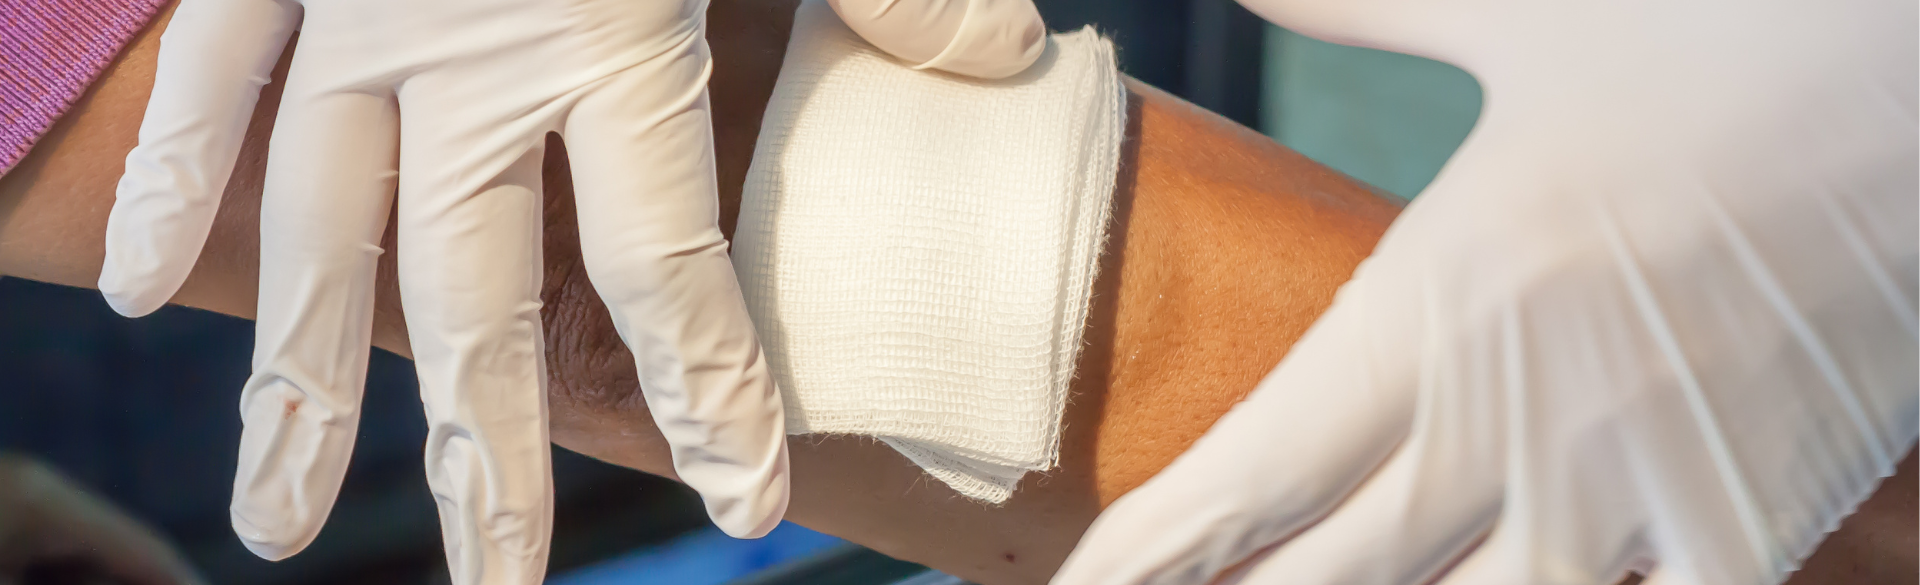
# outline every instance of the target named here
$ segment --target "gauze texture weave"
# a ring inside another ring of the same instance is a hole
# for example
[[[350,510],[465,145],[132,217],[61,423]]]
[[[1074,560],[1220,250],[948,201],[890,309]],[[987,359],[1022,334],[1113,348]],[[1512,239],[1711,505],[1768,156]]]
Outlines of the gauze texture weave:
[[[1090,29],[1052,36],[1035,66],[1019,75],[991,82],[917,70],[866,44],[818,0],[800,6],[780,77],[769,102],[746,185],[732,258],[786,407],[788,432],[877,436],[966,497],[997,503],[1005,500],[1026,472],[1047,470],[1057,461],[1060,425],[1105,231],[1124,130],[1124,94],[1109,42]]]

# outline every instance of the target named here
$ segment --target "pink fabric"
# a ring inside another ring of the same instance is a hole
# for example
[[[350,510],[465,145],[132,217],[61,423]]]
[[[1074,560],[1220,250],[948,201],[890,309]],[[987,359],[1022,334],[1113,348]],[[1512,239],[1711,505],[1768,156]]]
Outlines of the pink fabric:
[[[168,0],[0,0],[0,176],[6,173],[26,155],[32,146],[87,89],[96,76],[109,64],[133,35],[145,26]]]

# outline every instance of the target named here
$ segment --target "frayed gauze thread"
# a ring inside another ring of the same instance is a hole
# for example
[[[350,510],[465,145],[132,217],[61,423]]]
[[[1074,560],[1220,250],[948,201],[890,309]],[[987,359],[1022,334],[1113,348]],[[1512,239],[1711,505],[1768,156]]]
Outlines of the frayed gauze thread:
[[[1052,36],[1040,60],[1024,74],[990,82],[911,68],[862,41],[821,1],[811,0],[799,7],[780,77],[769,101],[746,184],[732,253],[743,291],[786,405],[789,433],[849,434],[877,437],[965,497],[996,503],[1006,501],[1024,475],[1057,464],[1063,414],[1104,239],[1124,131],[1125,96],[1109,41],[1090,29]]]

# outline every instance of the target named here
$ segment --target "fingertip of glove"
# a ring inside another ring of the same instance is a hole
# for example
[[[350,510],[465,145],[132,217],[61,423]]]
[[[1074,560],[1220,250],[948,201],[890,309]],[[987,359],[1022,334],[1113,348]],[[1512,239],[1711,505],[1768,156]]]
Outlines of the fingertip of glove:
[[[304,548],[305,543],[290,543],[267,537],[265,532],[236,515],[233,519],[233,529],[246,548],[255,555],[265,560],[278,562],[292,556]]]
[[[772,477],[756,482],[763,485],[753,493],[713,498],[703,498],[707,503],[709,515],[718,527],[729,536],[741,539],[756,539],[767,535],[783,521],[790,499],[790,485],[783,465]]]
[[[1044,20],[1031,0],[984,4],[993,8],[975,10],[983,5],[970,5],[966,16],[945,47],[932,58],[912,67],[919,70],[934,69],[985,80],[1005,79],[1025,71],[1040,59],[1046,46],[1047,32]]]
[[[725,534],[737,539],[757,539],[765,536],[778,526],[783,519],[786,506],[784,499],[777,508],[766,513],[748,515],[744,514],[734,517],[724,514],[716,514],[712,516],[715,523]]]
[[[242,537],[242,543],[247,549],[258,557],[271,562],[277,562],[293,556],[299,550],[274,543],[253,540]]]
[[[117,313],[123,316],[133,318],[141,317],[152,313],[165,304],[168,298],[151,292],[152,288],[129,285],[112,273],[103,272],[98,286],[107,304]]]
[[[1004,64],[1002,68],[984,77],[991,79],[1002,79],[1023,72],[1036,63],[1044,52],[1046,44],[1047,30],[1044,23],[1037,11],[1032,14],[1031,19],[1022,30],[1019,45],[1023,48],[1018,56]]]
[[[284,527],[274,528],[252,520],[237,507],[230,511],[231,526],[237,536],[248,550],[260,558],[270,561],[280,561],[299,553],[317,536],[317,530],[308,530],[296,532],[290,531]]]
[[[97,281],[97,287],[108,304],[115,312],[127,317],[141,317],[152,313],[168,302],[179,285],[167,286],[159,284],[161,273],[170,271],[168,267],[154,264],[158,259],[138,253],[117,252],[111,226],[109,226],[108,244],[100,274]]]

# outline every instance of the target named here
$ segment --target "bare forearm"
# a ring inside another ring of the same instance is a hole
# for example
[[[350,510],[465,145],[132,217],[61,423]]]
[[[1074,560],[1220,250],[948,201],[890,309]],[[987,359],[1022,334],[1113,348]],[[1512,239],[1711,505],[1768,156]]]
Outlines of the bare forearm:
[[[796,438],[793,519],[895,554],[990,582],[1038,582],[1051,572],[1100,508],[1152,475],[1238,398],[1238,392],[1179,392],[1186,388],[1249,388],[1311,321],[1393,214],[1393,206],[1364,189],[1251,133],[1148,88],[1136,86],[1126,173],[1092,315],[1061,468],[1035,479],[1005,507],[991,508],[957,497],[885,447],[864,439]],[[161,23],[144,33],[20,169],[0,180],[0,199],[10,211],[0,222],[0,269],[13,275],[77,286],[92,286],[99,267],[105,218],[124,155],[132,147],[151,81]],[[553,436],[560,444],[625,466],[670,474],[667,452],[639,398],[631,362],[579,266],[563,147],[548,162],[547,324],[552,370]],[[257,207],[268,132],[277,100],[278,84],[269,85],[199,266],[175,302],[250,317],[256,288]],[[755,26],[778,26],[784,11],[742,3],[728,18],[716,13],[713,44],[722,64],[713,82],[717,119],[727,225],[738,209],[738,186],[779,54],[753,42],[785,43]],[[376,345],[405,354],[406,345],[389,264],[382,271]]]
[[[1058,470],[1030,478],[1005,507],[986,507],[949,492],[891,450],[866,438],[794,438],[794,499],[789,518],[886,552],[986,583],[1044,583],[1100,509],[1162,469],[1255,384],[1322,310],[1397,211],[1394,203],[1259,136],[1152,89],[1135,84],[1127,157],[1074,390]],[[104,222],[125,153],[132,147],[151,83],[159,24],[139,37],[92,91],[17,170],[0,179],[0,273],[91,288],[99,270]],[[669,475],[668,453],[640,399],[632,364],[579,266],[564,148],[551,148],[547,168],[546,310],[554,441],[568,448],[632,468]],[[719,64],[713,82],[725,222],[729,232],[759,116],[777,68],[791,6],[771,2],[715,2],[709,34]],[[267,136],[277,101],[277,83],[263,97],[242,156],[200,263],[174,302],[244,317],[252,316],[256,288],[257,209]],[[390,253],[383,256],[374,344],[406,355]],[[1885,546],[1885,537],[1869,538],[1868,546]]]

